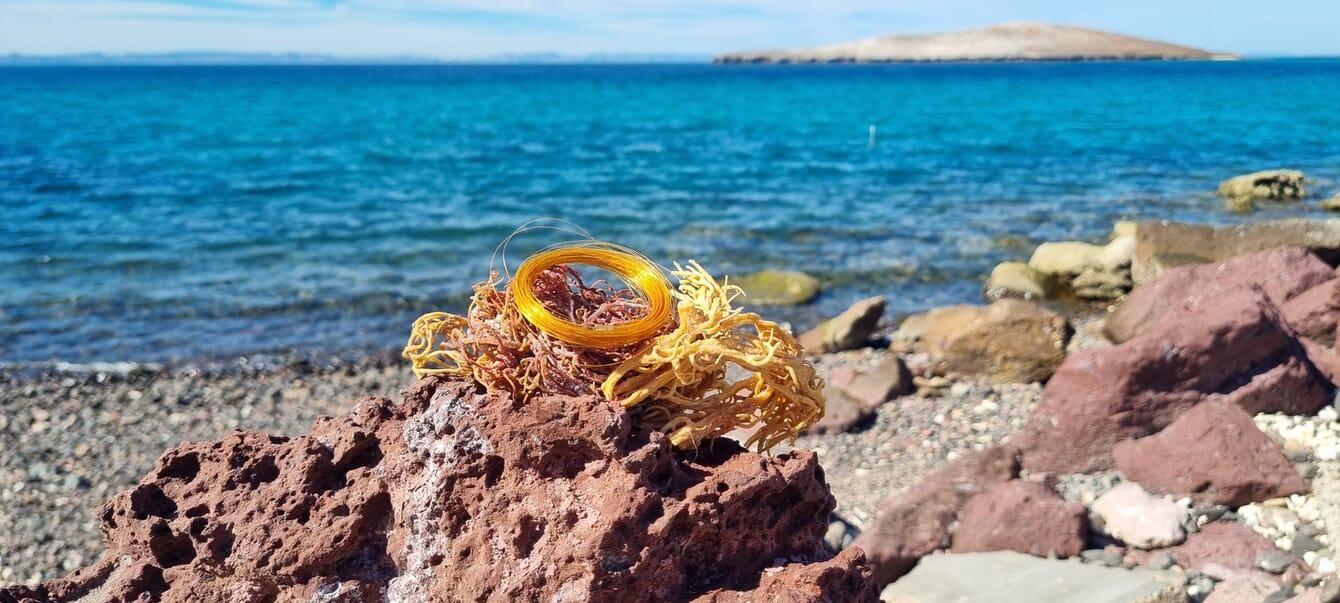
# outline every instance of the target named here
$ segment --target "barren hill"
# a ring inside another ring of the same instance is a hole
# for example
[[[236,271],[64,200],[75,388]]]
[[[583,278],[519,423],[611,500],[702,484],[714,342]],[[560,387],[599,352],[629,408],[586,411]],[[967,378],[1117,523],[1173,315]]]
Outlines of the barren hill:
[[[806,49],[749,51],[727,53],[714,58],[719,63],[882,62],[905,61],[1020,61],[1045,60],[1184,59],[1234,58],[1233,55],[1080,27],[1031,22],[1009,22],[986,27],[940,34],[882,36],[844,43]]]

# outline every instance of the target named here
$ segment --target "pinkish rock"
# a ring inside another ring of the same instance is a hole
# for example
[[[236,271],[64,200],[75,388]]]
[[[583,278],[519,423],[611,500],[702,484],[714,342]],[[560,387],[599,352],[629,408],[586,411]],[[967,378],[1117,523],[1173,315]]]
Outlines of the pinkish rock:
[[[1104,333],[1115,342],[1124,341],[1152,327],[1167,309],[1176,305],[1186,297],[1204,294],[1205,289],[1226,289],[1240,286],[1261,287],[1277,306],[1335,279],[1334,273],[1326,263],[1307,250],[1295,247],[1275,249],[1234,257],[1215,264],[1198,264],[1171,269],[1156,281],[1133,291],[1129,298],[1111,314],[1105,324]],[[1322,291],[1313,293],[1319,303]],[[1307,306],[1300,306],[1297,310],[1302,311]]]
[[[1283,586],[1273,577],[1263,572],[1252,572],[1239,572],[1218,585],[1210,595],[1204,599],[1204,603],[1264,603],[1268,597],[1280,590]]]
[[[1260,411],[1313,412],[1328,402],[1330,386],[1302,355],[1302,348],[1263,291],[1238,287],[1189,297],[1168,311],[1156,329],[1119,345],[1089,349],[1070,355],[1046,386],[1041,402],[1029,418],[1023,445],[1025,467],[1034,472],[1077,473],[1113,468],[1111,449],[1119,441],[1153,434],[1174,421],[1177,416],[1213,394],[1236,395],[1242,403]],[[1267,385],[1296,394],[1289,397],[1270,396]],[[1296,361],[1299,370],[1285,368],[1271,375],[1272,369]]]
[[[875,518],[851,544],[865,550],[875,582],[882,586],[907,573],[921,557],[949,546],[949,531],[965,502],[994,484],[1017,478],[1019,468],[1016,449],[1008,445],[1000,445],[965,457],[938,470],[908,491],[891,496],[882,503]]]
[[[830,372],[825,391],[827,403],[824,416],[805,432],[818,435],[850,432],[869,420],[879,406],[891,399],[912,392],[912,376],[898,356],[890,356],[876,367],[860,372],[848,365],[839,366]]]
[[[1276,443],[1256,427],[1251,416],[1237,405],[1222,399],[1206,400],[1184,414],[1160,433],[1146,438],[1118,443],[1113,452],[1118,467],[1128,478],[1154,490],[1179,495],[1190,495],[1199,502],[1234,506],[1308,491],[1307,485]]]
[[[1043,557],[1075,557],[1084,547],[1084,536],[1087,526],[1087,513],[1083,505],[1067,501],[1050,488],[1040,483],[1017,479],[992,485],[966,503],[959,514],[959,526],[953,536],[952,553],[1012,551]]]
[[[1245,525],[1225,522],[1212,522],[1202,527],[1200,531],[1189,535],[1183,544],[1166,549],[1180,567],[1205,572],[1211,564],[1216,564],[1232,573],[1254,571],[1259,552],[1277,550],[1274,544]],[[1300,558],[1295,563],[1300,566],[1304,565]]]
[[[847,395],[865,407],[873,409],[895,397],[911,393],[913,389],[911,374],[905,364],[899,357],[891,355],[875,367],[855,374],[848,382],[839,384],[838,387]]]
[[[1186,536],[1184,525],[1188,516],[1187,510],[1179,506],[1169,497],[1152,496],[1137,483],[1127,482],[1118,485],[1094,501],[1091,510],[1101,520],[1103,532],[1137,549],[1155,549],[1178,544],[1184,541]]]
[[[1280,306],[1287,321],[1300,336],[1311,339],[1326,346],[1334,346],[1337,327],[1337,320],[1340,316],[1340,278],[1335,278],[1313,287],[1293,297]]]
[[[1309,361],[1330,383],[1340,385],[1340,355],[1333,350],[1325,348],[1319,344],[1308,340],[1303,340],[1304,347]]]
[[[799,601],[878,600],[859,550],[833,557],[821,543],[833,502],[814,454],[803,450],[773,457],[750,453],[724,438],[687,454],[673,449],[661,434],[636,427],[627,411],[592,397],[540,396],[521,404],[505,396],[480,394],[473,383],[431,376],[406,389],[403,404],[365,398],[349,416],[318,421],[309,437],[287,438],[238,432],[214,442],[189,443],[168,452],[136,488],[115,496],[102,515],[109,553],[94,566],[33,588],[0,589],[0,600],[66,601],[90,595],[100,601],[448,601],[467,593],[476,600],[729,601],[761,600],[792,592]]]
[[[1187,298],[1211,296],[1217,291],[1241,287],[1260,287],[1276,307],[1310,289],[1335,278],[1334,270],[1306,248],[1291,247],[1262,251],[1234,257],[1217,263],[1182,266],[1169,269],[1153,282],[1135,289],[1105,320],[1103,332],[1112,342],[1121,343],[1152,329],[1159,323],[1165,313],[1180,306]]]

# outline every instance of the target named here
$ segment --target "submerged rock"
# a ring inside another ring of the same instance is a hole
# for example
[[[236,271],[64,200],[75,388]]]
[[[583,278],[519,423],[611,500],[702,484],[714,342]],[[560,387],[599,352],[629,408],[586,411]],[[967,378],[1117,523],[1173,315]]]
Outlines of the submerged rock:
[[[1261,171],[1238,176],[1222,181],[1217,188],[1218,194],[1226,200],[1230,208],[1236,211],[1251,211],[1256,200],[1290,200],[1302,198],[1307,194],[1304,185],[1305,176],[1302,171],[1281,169]]]
[[[97,564],[40,586],[0,589],[0,600],[66,601],[92,595],[99,600],[223,601],[452,601],[464,598],[482,601],[731,601],[768,600],[783,593],[802,601],[838,600],[875,601],[876,591],[859,549],[848,549],[833,557],[822,541],[834,503],[814,454],[803,450],[773,457],[747,452],[730,440],[709,441],[696,451],[677,452],[661,434],[635,428],[628,412],[593,397],[540,396],[523,404],[504,396],[480,394],[472,382],[430,377],[406,389],[403,403],[367,398],[348,416],[318,420],[310,436],[287,438],[238,431],[214,442],[188,443],[167,452],[138,486],[111,499],[101,517],[109,551]]]
[[[744,305],[797,305],[805,303],[817,296],[821,288],[819,280],[811,275],[802,272],[785,270],[764,270],[737,276],[730,276],[727,282],[741,288],[745,294]]]

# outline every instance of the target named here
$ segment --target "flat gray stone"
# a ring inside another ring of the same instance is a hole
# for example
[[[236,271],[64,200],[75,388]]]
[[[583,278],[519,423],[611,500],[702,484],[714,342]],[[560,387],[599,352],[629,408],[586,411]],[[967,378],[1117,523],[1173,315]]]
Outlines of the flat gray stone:
[[[939,554],[923,557],[912,572],[886,587],[881,599],[888,603],[965,603],[990,600],[996,603],[1035,603],[1041,601],[1052,603],[1180,603],[1185,601],[1184,579],[1173,571],[1129,570],[1086,565],[1074,560],[1043,559],[1014,552],[994,552],[990,553]]]

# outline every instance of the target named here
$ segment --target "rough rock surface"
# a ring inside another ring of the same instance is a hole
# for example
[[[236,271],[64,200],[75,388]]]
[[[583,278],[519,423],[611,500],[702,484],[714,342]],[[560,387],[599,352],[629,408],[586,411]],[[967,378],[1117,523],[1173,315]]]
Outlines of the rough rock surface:
[[[1187,600],[1182,576],[1169,571],[1131,570],[1082,564],[1075,561],[1043,559],[1012,552],[934,555],[925,558],[911,574],[883,590],[883,600],[888,603],[955,603],[989,601],[995,603],[1183,603]]]
[[[1009,445],[1000,445],[962,458],[936,472],[908,491],[890,498],[883,503],[875,518],[852,544],[866,552],[875,581],[882,586],[907,573],[921,557],[949,546],[950,527],[956,522],[960,511],[969,500],[993,484],[1004,482],[1017,477],[1019,469],[1016,449]]]
[[[1072,328],[1064,316],[1033,303],[1015,299],[1003,299],[986,306],[959,305],[936,309],[924,314],[908,318],[893,337],[895,341],[919,340],[919,346],[928,354],[938,373],[955,373],[967,375],[985,375],[992,383],[1023,383],[1045,381],[1064,360]]]
[[[837,316],[821,323],[812,329],[799,335],[797,339],[801,346],[810,354],[819,354],[853,349],[865,345],[883,315],[886,303],[885,297],[880,296],[858,301]]]
[[[1025,262],[1002,262],[993,268],[983,288],[983,296],[987,299],[993,301],[1004,298],[1041,299],[1048,299],[1056,296],[1056,280],[1054,276],[1043,273],[1030,267]]]
[[[985,491],[969,500],[959,515],[959,526],[953,535],[951,549],[954,553],[1012,551],[1043,557],[1075,557],[1084,547],[1084,536],[1088,523],[1084,505],[1068,502],[1045,484],[1017,479],[989,486]]]
[[[1162,221],[1145,221],[1138,224],[1136,246],[1132,264],[1132,276],[1136,286],[1152,281],[1164,271],[1178,265],[1218,262],[1237,256],[1280,247],[1303,247],[1311,250],[1333,265],[1340,259],[1340,218],[1314,220],[1294,219],[1260,222],[1219,227]]]
[[[1278,581],[1261,572],[1242,572],[1236,574],[1219,584],[1211,594],[1205,598],[1203,603],[1264,603],[1267,598],[1283,588]]]
[[[1287,300],[1280,306],[1286,320],[1300,336],[1308,338],[1329,347],[1336,343],[1337,320],[1340,316],[1340,277],[1315,286]]]
[[[1118,441],[1149,435],[1163,429],[1183,412],[1212,395],[1226,395],[1253,412],[1312,413],[1329,401],[1332,388],[1304,356],[1303,347],[1281,318],[1279,311],[1262,290],[1239,287],[1190,296],[1167,310],[1157,324],[1147,332],[1120,345],[1084,350],[1070,355],[1048,383],[1041,402],[1031,415],[1023,443],[1025,467],[1032,471],[1079,473],[1113,468],[1111,449]]]
[[[1068,241],[1043,243],[1036,248],[1028,263],[1029,267],[1045,275],[1052,276],[1057,280],[1059,287],[1075,298],[1089,300],[1101,300],[1114,299],[1128,292],[1132,288],[1131,266],[1136,240],[1131,234],[1117,237],[1105,246],[1082,242]]]
[[[94,566],[35,587],[0,589],[0,600],[69,600],[256,601],[275,600],[408,601],[473,599],[490,601],[667,600],[740,601],[798,592],[797,600],[875,600],[876,590],[856,549],[831,558],[821,541],[833,503],[814,455],[803,450],[771,458],[750,453],[728,440],[716,440],[693,454],[674,451],[662,435],[634,428],[628,413],[592,398],[540,397],[521,405],[504,396],[479,394],[472,383],[429,377],[406,389],[402,405],[369,397],[344,417],[319,421],[310,436],[283,438],[239,431],[219,441],[187,444],[168,452],[136,488],[115,496],[101,515],[110,553]]]
[[[1137,483],[1126,482],[1116,486],[1098,498],[1091,507],[1101,531],[1133,547],[1140,549],[1154,549],[1178,544],[1184,541],[1186,536],[1184,525],[1188,518],[1187,510],[1177,505],[1170,497],[1151,495]]]
[[[1206,524],[1197,532],[1189,535],[1183,544],[1165,549],[1180,566],[1186,569],[1215,574],[1222,580],[1233,573],[1250,571],[1255,568],[1258,556],[1262,551],[1277,551],[1275,544],[1244,525],[1219,521]],[[1296,564],[1302,565],[1302,559],[1295,559]]]
[[[1302,171],[1281,169],[1262,171],[1236,176],[1223,181],[1217,187],[1217,193],[1227,201],[1231,209],[1238,211],[1247,211],[1253,209],[1256,200],[1289,200],[1302,198],[1307,194],[1304,185],[1305,177]]]
[[[1119,442],[1113,451],[1117,466],[1128,478],[1160,492],[1192,496],[1197,502],[1235,506],[1308,491],[1307,484],[1277,444],[1258,429],[1250,415],[1235,403],[1224,399],[1212,399],[1198,404],[1159,433],[1143,439]]]
[[[1234,257],[1218,263],[1183,266],[1169,269],[1155,281],[1137,289],[1109,315],[1104,324],[1104,335],[1113,342],[1121,343],[1150,330],[1170,311],[1190,297],[1201,297],[1239,286],[1259,286],[1275,305],[1283,307],[1292,299],[1336,278],[1332,268],[1305,248],[1292,247],[1268,250]],[[1292,313],[1299,318],[1327,300],[1313,300],[1299,307]]]

